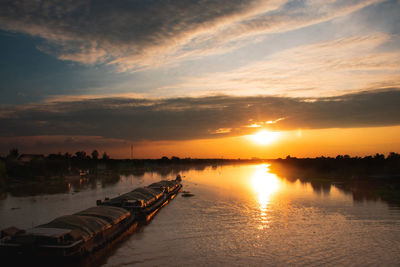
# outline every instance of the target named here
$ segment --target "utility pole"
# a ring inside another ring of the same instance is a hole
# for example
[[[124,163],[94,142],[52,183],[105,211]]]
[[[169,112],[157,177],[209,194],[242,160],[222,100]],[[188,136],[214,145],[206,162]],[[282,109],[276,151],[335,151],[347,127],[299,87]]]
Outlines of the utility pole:
[[[133,144],[131,144],[131,160],[133,160]]]

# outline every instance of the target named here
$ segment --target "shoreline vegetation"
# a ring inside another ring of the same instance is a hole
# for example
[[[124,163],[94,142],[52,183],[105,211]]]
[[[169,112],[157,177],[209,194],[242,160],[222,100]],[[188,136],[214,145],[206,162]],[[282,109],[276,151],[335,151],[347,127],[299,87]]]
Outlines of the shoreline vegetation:
[[[352,194],[356,201],[381,199],[396,206],[400,206],[400,154],[392,152],[387,155],[377,154],[373,156],[357,157],[351,157],[347,155],[339,155],[335,157],[299,158],[288,156],[283,159],[260,159],[256,158],[248,159],[198,159],[173,157],[169,158],[165,156],[159,159],[112,159],[105,153],[100,156],[96,149],[90,155],[83,151],[78,151],[73,155],[68,153],[43,155],[37,154],[19,154],[18,149],[11,149],[7,157],[0,157],[0,200],[8,192],[15,196],[21,196],[41,194],[50,194],[68,192],[72,184],[75,193],[87,186],[95,186],[100,180],[102,187],[118,182],[121,175],[143,176],[147,172],[154,172],[164,177],[193,169],[203,170],[207,167],[215,167],[225,165],[270,163],[269,171],[283,178],[293,182],[299,180],[304,183],[310,183],[316,192],[329,193],[330,187],[334,185],[344,191]]]
[[[376,154],[375,156],[357,157],[344,156],[340,155],[334,158],[328,157],[306,158],[296,158],[288,156],[286,159],[279,159],[271,161],[270,171],[281,177],[293,182],[299,180],[303,183],[310,183],[314,191],[329,194],[332,185],[351,195],[355,201],[361,202],[365,200],[373,201],[382,200],[394,207],[400,207],[400,154],[392,152],[386,157],[382,154]]]

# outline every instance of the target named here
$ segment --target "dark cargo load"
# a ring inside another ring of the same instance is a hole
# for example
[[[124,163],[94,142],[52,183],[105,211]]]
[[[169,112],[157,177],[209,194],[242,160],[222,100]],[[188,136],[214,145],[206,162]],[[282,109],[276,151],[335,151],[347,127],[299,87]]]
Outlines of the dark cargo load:
[[[130,212],[124,209],[116,207],[106,206],[102,206],[100,207],[93,207],[75,214],[59,217],[50,222],[46,224],[40,225],[34,228],[40,228],[63,229],[76,230],[73,232],[74,236],[74,240],[80,237],[84,240],[86,240],[117,223],[130,215]]]
[[[162,181],[146,187],[138,188],[127,193],[111,199],[106,199],[104,202],[100,200],[97,201],[98,206],[89,208],[71,215],[61,216],[47,223],[25,230],[18,229],[14,227],[10,227],[1,231],[0,244],[1,252],[7,255],[10,252],[19,254],[26,253],[30,253],[35,256],[64,257],[82,256],[100,248],[106,243],[116,239],[124,232],[128,229],[135,227],[144,220],[149,221],[158,210],[177,194],[182,186],[180,185],[179,181]]]
[[[104,202],[103,205],[109,205],[121,207],[129,206],[144,207],[148,206],[155,202],[158,199],[164,196],[165,192],[164,188],[156,188],[145,187],[141,188],[137,188],[127,193],[111,199]]]
[[[172,191],[179,185],[179,181],[175,180],[171,180],[169,181],[162,181],[154,183],[148,186],[148,188],[153,188],[151,189],[160,188],[164,188],[166,189],[168,193]]]
[[[92,207],[74,214],[77,215],[88,216],[97,217],[102,219],[112,224],[115,224],[127,217],[130,216],[130,212],[124,209],[116,207],[108,206],[105,206],[101,207]]]

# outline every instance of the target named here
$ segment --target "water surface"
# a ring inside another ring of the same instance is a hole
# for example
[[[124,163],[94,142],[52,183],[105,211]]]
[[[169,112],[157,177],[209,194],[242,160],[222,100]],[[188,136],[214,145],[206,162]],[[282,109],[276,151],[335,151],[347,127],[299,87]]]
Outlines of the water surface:
[[[180,195],[160,211],[152,221],[112,249],[104,251],[95,264],[106,266],[124,266],[128,265],[147,266],[186,266],[223,265],[227,266],[310,265],[396,266],[400,261],[400,210],[378,199],[371,201],[355,201],[352,193],[343,191],[334,185],[324,185],[319,187],[314,184],[289,181],[270,172],[266,163],[258,165],[237,165],[210,167],[200,170],[187,170],[182,173],[184,190],[193,193],[193,197],[185,198]],[[61,193],[17,197],[7,193],[0,202],[0,229],[12,225],[25,228],[48,222],[55,217],[76,212],[94,205],[96,200],[107,196],[111,197],[162,179],[174,179],[176,174],[166,175],[148,172],[143,175],[135,176],[123,176],[110,183],[94,181],[71,184]],[[94,264],[88,260],[85,264]]]

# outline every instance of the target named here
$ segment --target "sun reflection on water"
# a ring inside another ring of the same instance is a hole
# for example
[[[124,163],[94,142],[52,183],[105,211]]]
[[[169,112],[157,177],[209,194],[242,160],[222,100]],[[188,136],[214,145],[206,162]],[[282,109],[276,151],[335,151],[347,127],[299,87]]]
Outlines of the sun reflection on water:
[[[256,194],[257,194],[260,212],[260,219],[261,225],[257,228],[261,229],[268,228],[269,221],[268,206],[270,202],[272,195],[278,190],[280,186],[279,184],[279,180],[275,174],[269,173],[268,164],[263,164],[258,166],[251,179],[252,187]]]

